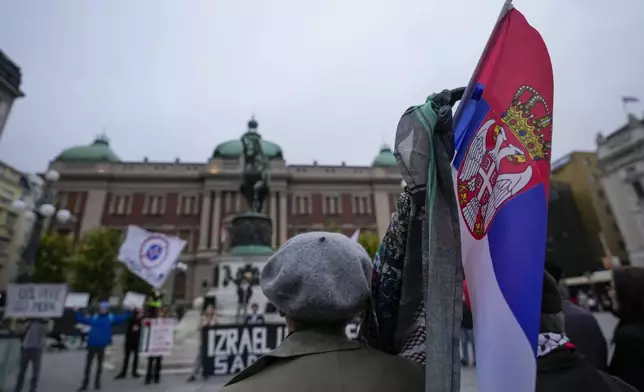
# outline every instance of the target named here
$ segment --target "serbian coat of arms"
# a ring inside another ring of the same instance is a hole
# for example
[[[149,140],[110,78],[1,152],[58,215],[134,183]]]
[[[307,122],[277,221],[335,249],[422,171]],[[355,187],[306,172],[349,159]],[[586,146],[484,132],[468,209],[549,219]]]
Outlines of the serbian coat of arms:
[[[552,118],[547,104],[541,95],[532,87],[523,84],[515,93],[508,109],[499,117],[492,109],[470,142],[456,178],[458,202],[463,219],[471,235],[478,240],[482,239],[487,233],[493,220],[501,206],[513,197],[529,189],[540,182],[534,163],[543,160],[549,160],[551,147],[550,133],[545,130],[551,126]]]

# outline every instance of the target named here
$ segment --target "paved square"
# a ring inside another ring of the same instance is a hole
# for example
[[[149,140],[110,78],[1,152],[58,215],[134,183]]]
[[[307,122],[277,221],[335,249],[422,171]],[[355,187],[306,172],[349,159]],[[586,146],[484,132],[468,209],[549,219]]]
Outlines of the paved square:
[[[186,383],[186,375],[163,375],[160,385],[153,384],[148,386],[144,385],[142,379],[113,380],[116,373],[112,368],[104,369],[102,391],[111,392],[138,392],[145,391],[168,392],[207,392],[217,391],[230,378],[226,377],[212,378],[205,382]],[[85,355],[84,350],[58,353],[47,353],[44,358],[42,375],[41,375],[39,391],[45,392],[56,391],[54,392],[74,391],[79,387],[82,377]],[[463,368],[461,375],[461,392],[476,392],[476,373],[474,368]],[[611,336],[617,320],[609,314],[597,314],[598,321],[607,338]]]
[[[76,391],[82,380],[85,356],[84,351],[72,351],[74,352],[50,353],[46,354],[43,361],[43,372],[40,380],[39,391],[46,392],[53,392]],[[102,380],[102,391],[109,392],[135,392],[144,391],[167,392],[195,392],[216,391],[227,382],[228,377],[220,377],[209,379],[207,383],[202,382],[186,383],[186,376],[170,375],[166,376],[162,375],[161,384],[143,385],[143,378],[136,379],[114,380],[117,371],[104,369]],[[91,382],[88,391],[93,391]]]
[[[216,391],[226,383],[229,377],[221,377],[211,378],[207,382],[199,381],[192,383],[186,383],[186,376],[181,375],[163,375],[160,384],[144,385],[142,379],[136,379],[114,380],[117,371],[105,369],[103,373],[102,382],[102,391],[109,392],[140,392],[144,391],[167,392],[211,392]],[[41,376],[39,390],[45,392],[54,391],[58,392],[69,391],[75,391],[81,384],[85,355],[83,350],[73,352],[49,353],[45,355],[43,363],[43,372]],[[462,392],[476,392],[475,383],[475,369],[467,368],[462,371]],[[92,383],[88,390],[92,391]]]

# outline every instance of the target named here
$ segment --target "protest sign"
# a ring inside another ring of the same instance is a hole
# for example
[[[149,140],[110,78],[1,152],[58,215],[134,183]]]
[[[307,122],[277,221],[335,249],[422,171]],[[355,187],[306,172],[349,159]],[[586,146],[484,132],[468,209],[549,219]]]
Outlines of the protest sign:
[[[65,308],[77,309],[86,308],[88,305],[90,297],[89,293],[80,293],[72,292],[67,295],[65,303]]]
[[[174,318],[156,318],[154,319],[145,319],[143,323],[143,327],[141,331],[141,339],[139,351],[141,356],[166,356],[171,354],[172,349],[174,342],[174,332],[176,321]]]
[[[143,308],[145,303],[146,295],[130,291],[126,293],[126,294],[123,300],[123,307],[133,309]]]
[[[202,328],[202,352],[204,375],[233,375],[239,372],[257,360],[260,356],[269,352],[279,345],[289,333],[285,324],[267,324],[263,325],[222,325]],[[359,325],[355,323],[349,323],[345,328],[345,333],[349,339],[356,339],[359,331]]]
[[[127,266],[130,271],[157,289],[161,288],[173,269],[186,243],[185,241],[177,237],[148,231],[136,226],[130,225],[128,228],[126,237],[119,250],[118,260]]]
[[[5,317],[24,318],[47,318],[60,317],[64,310],[64,306],[67,295],[67,284],[9,284],[7,291],[7,299],[5,311]]]

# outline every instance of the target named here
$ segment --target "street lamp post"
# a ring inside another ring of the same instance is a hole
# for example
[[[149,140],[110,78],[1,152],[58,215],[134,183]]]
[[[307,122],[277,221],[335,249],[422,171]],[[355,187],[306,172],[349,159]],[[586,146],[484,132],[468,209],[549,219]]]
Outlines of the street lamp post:
[[[41,191],[37,198],[32,209],[27,204],[23,199],[15,200],[12,204],[12,210],[18,213],[32,216],[33,224],[27,245],[23,249],[20,259],[18,263],[17,283],[26,283],[30,281],[30,271],[35,262],[45,220],[54,216],[57,221],[61,223],[65,223],[71,219],[71,215],[70,211],[63,209],[56,210],[52,185],[59,180],[60,176],[58,172],[54,170],[49,170],[44,177],[44,181],[38,177],[40,184],[30,184],[30,186],[41,187]]]

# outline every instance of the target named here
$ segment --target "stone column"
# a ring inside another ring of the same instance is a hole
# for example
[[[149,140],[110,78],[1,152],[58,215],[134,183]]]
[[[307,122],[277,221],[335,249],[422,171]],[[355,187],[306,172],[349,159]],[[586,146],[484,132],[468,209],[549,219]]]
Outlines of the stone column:
[[[214,205],[212,213],[212,227],[210,248],[215,250],[219,250],[220,231],[221,221],[221,191],[214,191]]]
[[[269,206],[270,212],[270,217],[272,225],[272,246],[277,248],[277,237],[278,239],[277,232],[277,197],[275,192],[270,193],[270,208]]]
[[[201,209],[201,216],[199,236],[199,250],[204,250],[208,249],[208,232],[210,220],[211,195],[211,191],[207,191],[203,193],[203,198]]]
[[[106,190],[100,189],[95,189],[88,192],[82,221],[80,227],[80,233],[81,237],[86,232],[101,226],[102,217],[107,194]]]
[[[385,191],[374,191],[374,199],[375,205],[373,209],[376,215],[376,221],[379,238],[383,238],[388,228],[390,221],[390,216],[391,214],[389,202],[389,194]]]
[[[279,219],[280,223],[279,232],[279,241],[278,246],[281,246],[287,239],[287,196],[286,191],[282,191],[280,194],[279,206],[280,210],[280,214]]]

